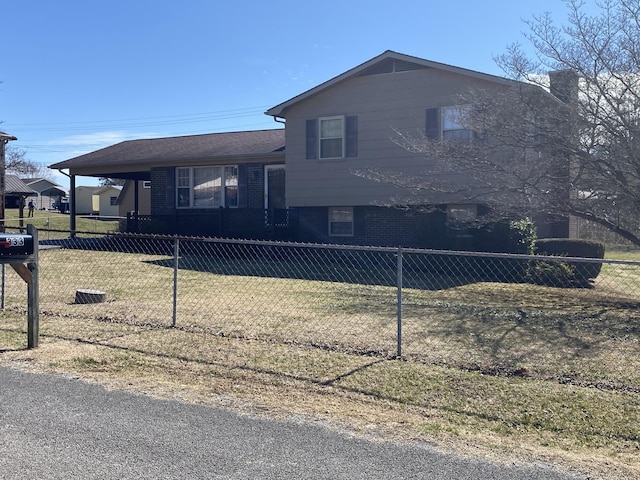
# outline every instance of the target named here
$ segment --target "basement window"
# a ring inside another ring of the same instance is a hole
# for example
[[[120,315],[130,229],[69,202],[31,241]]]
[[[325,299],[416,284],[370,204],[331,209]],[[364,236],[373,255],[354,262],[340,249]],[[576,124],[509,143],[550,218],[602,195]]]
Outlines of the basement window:
[[[329,207],[328,213],[329,215],[329,236],[353,236],[354,232],[354,222],[353,207]]]

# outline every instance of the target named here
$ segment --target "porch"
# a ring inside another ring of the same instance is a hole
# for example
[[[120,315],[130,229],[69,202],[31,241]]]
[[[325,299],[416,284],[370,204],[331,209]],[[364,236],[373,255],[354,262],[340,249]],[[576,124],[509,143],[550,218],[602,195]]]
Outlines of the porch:
[[[194,211],[181,211],[177,214],[169,215],[135,215],[128,213],[126,219],[121,220],[120,231],[128,233],[169,234],[204,237],[255,239],[260,240],[294,240],[298,223],[298,217],[294,209],[249,209],[219,208],[217,209],[205,209]]]

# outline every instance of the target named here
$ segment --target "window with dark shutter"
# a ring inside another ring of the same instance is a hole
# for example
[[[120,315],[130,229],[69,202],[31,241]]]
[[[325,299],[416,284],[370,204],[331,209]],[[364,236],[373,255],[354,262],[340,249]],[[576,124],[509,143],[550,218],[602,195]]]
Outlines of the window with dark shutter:
[[[446,140],[462,140],[469,141],[473,137],[472,132],[469,127],[471,112],[471,107],[467,105],[463,105],[461,106],[450,106],[442,108],[442,138]]]
[[[180,208],[205,208],[238,207],[239,201],[239,190],[238,165],[219,166],[179,167],[175,168],[175,207]]]
[[[318,150],[317,143],[317,119],[311,119],[306,121],[306,159],[316,159]]]
[[[342,116],[334,116],[330,117],[323,117],[319,119],[319,159],[339,159],[344,158],[345,140],[345,118]]]
[[[347,157],[356,157],[358,154],[358,116],[333,116],[314,119],[306,120],[306,159],[339,159]]]
[[[440,140],[440,117],[438,108],[428,108],[426,111],[426,115],[425,134],[426,138],[433,140]]]

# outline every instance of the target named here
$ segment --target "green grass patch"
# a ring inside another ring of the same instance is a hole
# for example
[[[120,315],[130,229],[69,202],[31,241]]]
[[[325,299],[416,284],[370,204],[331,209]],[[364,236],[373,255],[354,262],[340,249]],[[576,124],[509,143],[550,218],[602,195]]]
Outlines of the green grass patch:
[[[575,289],[491,282],[451,282],[450,288],[407,288],[403,294],[403,360],[395,360],[397,290],[392,286],[328,280],[325,274],[315,273],[314,279],[250,274],[256,267],[239,261],[182,264],[178,272],[176,329],[172,327],[173,271],[171,258],[155,253],[129,253],[57,249],[40,251],[41,348],[25,351],[25,284],[9,271],[6,290],[7,309],[0,322],[0,362],[9,363],[28,359],[30,367],[72,373],[119,387],[207,403],[230,399],[274,412],[330,417],[351,425],[378,424],[408,438],[434,439],[503,451],[506,459],[518,452],[538,458],[560,458],[578,468],[607,468],[614,465],[631,478],[640,471],[640,289],[638,265],[606,265],[591,288]],[[106,304],[75,305],[74,292],[80,287],[107,291]]]
[[[26,225],[31,224],[39,230],[39,236],[41,240],[53,239],[68,238],[70,227],[70,215],[52,211],[40,210],[36,210],[33,217],[24,217],[22,220],[22,226],[26,227]],[[86,232],[77,236],[81,237],[90,234],[102,234],[119,230],[119,224],[117,220],[101,220],[97,218],[76,217],[76,232]],[[8,232],[15,232],[21,226],[21,222],[18,209],[6,209],[5,214],[6,219],[5,223]]]

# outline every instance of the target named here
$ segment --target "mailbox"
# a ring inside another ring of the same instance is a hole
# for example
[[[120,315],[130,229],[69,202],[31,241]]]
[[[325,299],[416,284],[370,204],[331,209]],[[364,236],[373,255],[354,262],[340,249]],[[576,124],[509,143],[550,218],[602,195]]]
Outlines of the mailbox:
[[[34,244],[32,235],[18,234],[12,234],[0,233],[0,260],[13,258],[28,257],[34,253]]]

